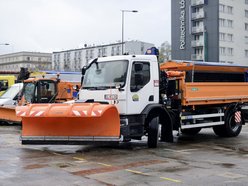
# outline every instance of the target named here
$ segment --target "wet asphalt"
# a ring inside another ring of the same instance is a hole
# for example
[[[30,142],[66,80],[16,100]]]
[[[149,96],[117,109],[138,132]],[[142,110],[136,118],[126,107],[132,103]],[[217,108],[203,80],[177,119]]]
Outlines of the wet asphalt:
[[[49,145],[35,146],[37,145],[21,145],[20,139],[21,126],[16,126],[0,125],[0,186],[10,186],[14,185],[23,186],[46,186],[53,185],[66,186],[71,185],[75,186],[86,185],[150,185],[154,186],[165,185],[188,185],[192,186],[207,185],[248,185],[248,125],[244,126],[240,136],[233,138],[220,138],[215,135],[211,129],[204,129],[197,135],[193,137],[180,135],[179,137],[175,134],[175,143],[160,143],[157,149],[148,149],[146,145],[146,139],[139,141],[133,141],[129,143],[123,143],[118,146],[97,146],[93,145],[81,146]]]

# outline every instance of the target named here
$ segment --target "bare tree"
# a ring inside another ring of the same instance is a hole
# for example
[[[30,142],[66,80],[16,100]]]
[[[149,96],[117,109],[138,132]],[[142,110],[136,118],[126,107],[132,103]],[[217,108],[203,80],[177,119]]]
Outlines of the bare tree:
[[[166,42],[163,42],[159,48],[159,62],[161,63],[165,61],[170,60],[171,56],[171,45],[168,41],[164,41]]]

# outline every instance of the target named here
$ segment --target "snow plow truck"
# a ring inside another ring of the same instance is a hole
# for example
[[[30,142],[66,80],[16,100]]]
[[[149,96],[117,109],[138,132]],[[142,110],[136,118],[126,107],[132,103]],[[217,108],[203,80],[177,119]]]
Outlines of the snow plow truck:
[[[13,91],[14,90],[9,90],[12,92],[8,93],[11,94],[15,93],[14,98],[11,103],[13,104],[6,104],[0,105],[0,121],[3,121],[11,124],[14,123],[21,123],[22,120],[21,115],[16,115],[16,113],[15,109],[17,105],[27,105],[33,103],[48,103],[63,102],[67,101],[72,100],[74,99],[73,94],[75,90],[74,89],[74,83],[70,82],[61,81],[60,79],[54,78],[29,78],[20,83],[14,85],[22,84],[23,89]]]
[[[203,128],[207,128],[211,127],[216,135],[223,137],[233,137],[238,136],[241,131],[242,127],[245,123],[241,109],[244,103],[248,102],[248,84],[246,81],[248,67],[229,65],[222,65],[218,63],[170,61],[159,65],[156,55],[124,55],[122,56],[114,56],[95,59],[86,67],[82,69],[83,78],[83,85],[79,93],[79,100],[74,103],[50,104],[32,104],[25,106],[18,106],[16,109],[16,115],[22,117],[22,131],[21,138],[22,144],[79,144],[103,142],[113,143],[123,142],[127,142],[133,139],[140,140],[146,134],[148,147],[153,148],[157,147],[159,141],[173,142],[173,130],[180,131],[185,134],[194,135],[198,133]],[[148,50],[148,54],[153,53]]]

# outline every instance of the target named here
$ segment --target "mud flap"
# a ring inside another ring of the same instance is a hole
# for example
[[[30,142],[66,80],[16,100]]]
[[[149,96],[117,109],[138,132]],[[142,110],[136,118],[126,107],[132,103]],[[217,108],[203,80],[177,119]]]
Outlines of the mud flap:
[[[120,135],[120,120],[117,108],[113,105],[105,105],[97,103],[76,103],[74,104],[31,104],[27,106],[21,106],[16,108],[16,115],[22,117],[22,134],[21,138],[23,144],[84,144],[84,142],[118,142]]]

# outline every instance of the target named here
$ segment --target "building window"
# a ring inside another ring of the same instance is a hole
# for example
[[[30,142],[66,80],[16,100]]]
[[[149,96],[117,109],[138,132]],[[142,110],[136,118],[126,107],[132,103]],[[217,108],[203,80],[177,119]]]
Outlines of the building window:
[[[101,56],[102,53],[100,47],[98,50],[98,57],[102,57]]]
[[[219,40],[221,41],[225,41],[225,33],[219,33]]]
[[[117,46],[116,55],[120,55],[120,46]]]
[[[221,27],[225,27],[225,19],[220,18],[219,21],[220,28]]]
[[[221,4],[219,4],[219,12],[220,12],[224,13],[225,11],[225,5]]]
[[[248,23],[245,23],[245,31],[248,31]]]
[[[111,52],[111,56],[114,56],[114,47],[112,47]]]
[[[233,48],[227,48],[227,55],[232,56],[233,54]]]
[[[229,42],[233,42],[233,34],[227,34],[227,41]]]
[[[248,50],[245,50],[245,57],[248,58]]]
[[[248,10],[245,10],[245,17],[247,17],[248,19]]]
[[[107,48],[103,48],[102,53],[103,57],[107,56]]]
[[[227,6],[227,13],[229,14],[233,14],[233,7],[229,6]]]
[[[245,0],[245,4],[248,4],[248,0]]]
[[[232,28],[233,26],[233,21],[231,20],[227,20],[227,27]]]
[[[245,36],[245,44],[248,44],[248,36]]]
[[[94,50],[90,50],[90,58],[91,60],[94,56]]]
[[[220,55],[225,55],[225,48],[224,47],[220,47],[219,49]]]

